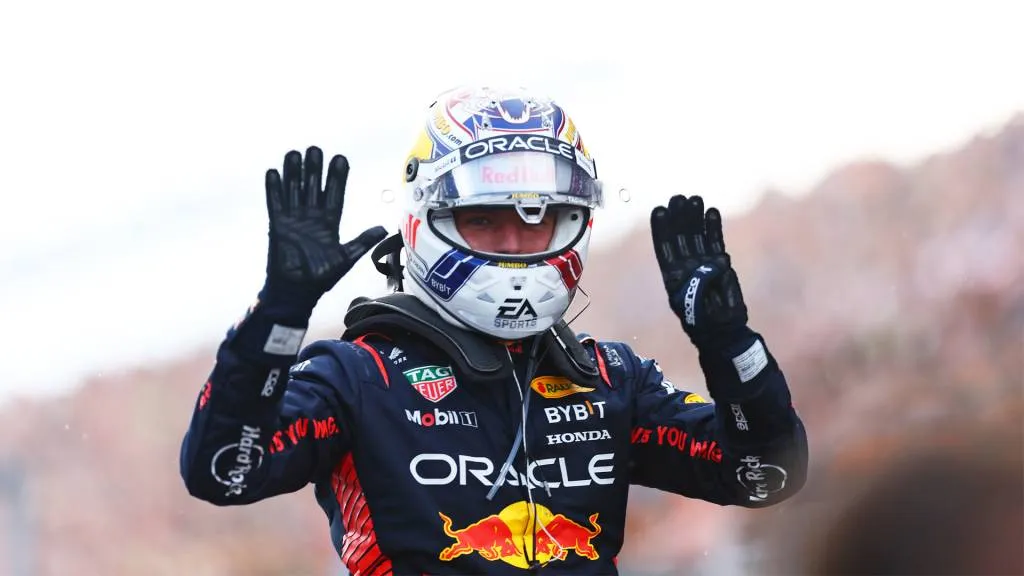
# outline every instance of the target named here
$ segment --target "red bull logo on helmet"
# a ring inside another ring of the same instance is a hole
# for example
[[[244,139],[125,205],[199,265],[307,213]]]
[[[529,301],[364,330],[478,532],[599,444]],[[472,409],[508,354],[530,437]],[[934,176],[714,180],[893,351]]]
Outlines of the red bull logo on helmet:
[[[481,519],[459,529],[453,529],[453,520],[443,513],[439,512],[444,533],[456,541],[440,552],[439,560],[450,561],[461,556],[475,553],[490,561],[502,561],[518,568],[527,569],[532,559],[544,564],[556,560],[565,560],[570,552],[590,560],[597,560],[600,556],[592,541],[601,533],[597,512],[588,517],[589,527],[579,523],[562,514],[556,514],[541,504],[531,505],[525,501],[519,501],[508,506],[500,512]],[[537,536],[534,545],[534,529],[536,524]]]

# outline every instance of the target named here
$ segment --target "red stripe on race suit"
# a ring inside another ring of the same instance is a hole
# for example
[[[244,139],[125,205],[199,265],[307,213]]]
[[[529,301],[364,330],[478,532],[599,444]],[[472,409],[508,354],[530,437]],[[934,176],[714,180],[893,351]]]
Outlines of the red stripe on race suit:
[[[609,375],[608,376],[606,365],[603,356],[596,340],[592,342],[593,344],[600,374],[605,383],[611,388],[613,388]]]
[[[367,351],[372,355],[383,378],[386,386],[390,387],[390,383],[388,374],[382,359],[376,349],[364,342],[364,339],[372,334],[365,334],[355,339],[352,343]]]
[[[366,576],[387,575],[393,573],[392,563],[379,549],[373,523],[365,497],[356,473],[352,454],[347,454],[335,469],[332,478],[332,484],[346,530],[341,543],[339,553],[342,562],[353,576]]]
[[[610,378],[607,372],[606,364],[601,350],[596,339],[592,337],[588,336],[580,340],[580,344],[588,344],[592,345],[595,353],[595,357],[597,362],[600,375],[603,381],[611,388],[613,388]]]

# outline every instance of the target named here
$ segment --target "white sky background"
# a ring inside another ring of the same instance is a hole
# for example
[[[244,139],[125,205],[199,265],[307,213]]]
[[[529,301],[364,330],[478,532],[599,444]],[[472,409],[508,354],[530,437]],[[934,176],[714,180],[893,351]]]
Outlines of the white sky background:
[[[436,94],[459,83],[527,85],[557,98],[575,119],[609,189],[630,188],[631,203],[614,201],[598,222],[598,245],[608,245],[623,225],[645,220],[651,207],[674,193],[700,193],[730,214],[747,208],[767,186],[803,193],[833,167],[866,154],[908,163],[998,125],[1024,106],[1024,2],[616,2],[600,8],[592,2],[378,2],[165,2],[36,0],[5,3],[0,10],[0,318],[0,402],[12,395],[60,392],[85,375],[109,372],[215,345],[262,284],[266,242],[263,174],[290,149],[317,144],[328,154],[345,153],[353,164],[341,232],[345,240],[373,223],[396,229],[397,211],[380,200],[381,189],[395,186],[425,108]],[[352,296],[383,293],[383,281],[366,260],[320,303],[312,328],[336,324]]]

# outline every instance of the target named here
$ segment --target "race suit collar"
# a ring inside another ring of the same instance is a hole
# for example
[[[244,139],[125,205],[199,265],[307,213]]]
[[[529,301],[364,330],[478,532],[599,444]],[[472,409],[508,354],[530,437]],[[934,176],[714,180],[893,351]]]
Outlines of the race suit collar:
[[[397,292],[374,299],[363,297],[355,299],[350,306],[344,320],[347,327],[341,338],[351,340],[370,332],[393,333],[397,330],[412,332],[438,347],[453,360],[461,371],[479,380],[507,382],[512,376],[511,350],[503,342],[455,326],[443,320],[440,315],[423,304],[413,295]],[[566,324],[562,320],[536,338],[543,339],[541,346],[547,359],[558,373],[585,385],[600,383],[600,374],[598,368]]]

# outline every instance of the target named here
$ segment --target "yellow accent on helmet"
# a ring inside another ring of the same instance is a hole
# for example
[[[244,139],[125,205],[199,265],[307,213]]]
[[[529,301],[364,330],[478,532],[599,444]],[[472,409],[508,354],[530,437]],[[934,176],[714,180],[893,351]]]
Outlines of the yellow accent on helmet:
[[[412,158],[416,158],[421,161],[429,161],[432,157],[434,149],[434,144],[425,129],[420,131],[419,135],[406,160],[405,164],[402,168],[402,181],[405,182],[405,170],[408,163]]]

